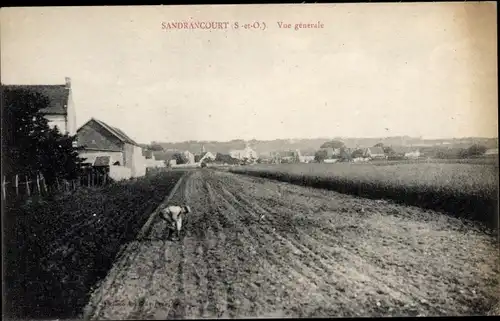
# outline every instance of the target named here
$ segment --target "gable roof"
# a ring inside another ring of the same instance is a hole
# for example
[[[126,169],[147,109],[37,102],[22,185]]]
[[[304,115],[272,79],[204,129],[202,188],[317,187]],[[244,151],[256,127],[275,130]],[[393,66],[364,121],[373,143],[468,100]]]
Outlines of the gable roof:
[[[69,95],[70,91],[65,85],[4,85],[2,86],[10,90],[17,89],[23,89],[40,94],[47,97],[49,101],[49,106],[41,110],[41,113],[45,114],[62,115],[67,115],[67,107],[69,99]]]
[[[380,147],[371,147],[367,149],[373,154],[384,154],[384,150]]]
[[[139,144],[137,143],[124,133],[124,132],[117,128],[109,125],[95,118],[91,118],[90,120],[80,127],[77,131],[77,132],[81,130],[81,128],[88,124],[88,123],[92,121],[98,124],[109,132],[116,137],[122,142],[130,144],[137,146],[139,146]]]

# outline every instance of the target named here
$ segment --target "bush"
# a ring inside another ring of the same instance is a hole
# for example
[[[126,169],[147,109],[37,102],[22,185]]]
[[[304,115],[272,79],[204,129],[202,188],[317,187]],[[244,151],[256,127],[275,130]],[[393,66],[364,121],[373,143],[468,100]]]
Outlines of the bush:
[[[86,304],[91,287],[108,273],[121,246],[133,240],[150,215],[175,185],[183,172],[176,171],[163,173],[152,177],[117,183],[100,189],[83,188],[65,198],[55,199],[29,204],[10,204],[6,206],[4,225],[5,244],[6,288],[6,309],[10,315],[24,317],[75,317]]]

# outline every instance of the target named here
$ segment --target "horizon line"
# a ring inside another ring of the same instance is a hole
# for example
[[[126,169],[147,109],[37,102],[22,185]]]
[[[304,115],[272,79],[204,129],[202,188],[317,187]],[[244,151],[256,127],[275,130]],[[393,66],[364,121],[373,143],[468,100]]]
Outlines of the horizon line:
[[[453,137],[431,138],[420,137],[416,136],[400,135],[395,136],[375,137],[344,137],[340,136],[332,137],[325,137],[303,138],[285,138],[263,139],[246,139],[236,138],[229,140],[194,140],[172,141],[166,141],[152,140],[148,143],[139,143],[142,144],[146,144],[147,145],[157,143],[177,144],[182,143],[192,143],[196,142],[201,143],[230,143],[235,141],[252,142],[250,141],[268,142],[280,140],[317,140],[321,139],[330,140],[355,139],[381,139],[379,140],[394,138],[399,138],[403,137],[413,139],[428,140],[432,141],[439,140],[451,140],[474,139],[498,139],[498,136],[491,137],[481,136],[473,136]]]

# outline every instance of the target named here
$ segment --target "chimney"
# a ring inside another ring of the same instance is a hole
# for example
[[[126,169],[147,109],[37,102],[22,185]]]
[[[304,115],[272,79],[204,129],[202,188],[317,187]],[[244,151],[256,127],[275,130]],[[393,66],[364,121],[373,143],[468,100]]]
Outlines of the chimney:
[[[66,89],[70,89],[71,87],[71,78],[69,77],[65,77],[65,79]]]

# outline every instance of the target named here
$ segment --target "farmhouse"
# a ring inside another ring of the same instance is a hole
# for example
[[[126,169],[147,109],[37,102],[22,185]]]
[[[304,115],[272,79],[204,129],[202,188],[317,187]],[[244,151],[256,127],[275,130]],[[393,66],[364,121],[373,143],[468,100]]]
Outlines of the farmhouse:
[[[195,155],[194,159],[194,163],[200,163],[207,160],[214,161],[216,158],[216,156],[210,152],[202,152],[201,154],[197,155]]]
[[[187,161],[187,164],[194,164],[195,162],[195,155],[189,151],[185,150],[187,151],[182,152],[183,155]]]
[[[393,147],[392,149],[394,153],[395,156],[397,156],[409,158],[417,158],[421,156],[420,150],[416,148],[409,147],[405,147],[399,146],[401,147]]]
[[[75,108],[72,96],[71,81],[70,77],[66,77],[65,84],[51,85],[6,85],[3,87],[10,89],[23,89],[43,95],[49,99],[49,106],[46,108],[41,110],[41,112],[48,121],[48,123],[51,128],[57,127],[61,133],[65,134],[74,135],[76,132],[76,117]]]
[[[300,159],[301,155],[299,150],[290,150],[286,151],[282,151],[274,153],[274,158],[278,160],[280,164],[281,163],[296,163],[300,162]]]
[[[231,150],[229,153],[231,157],[241,160],[245,159],[256,159],[259,157],[258,156],[257,152],[247,145],[243,150]]]
[[[142,154],[142,148],[122,131],[103,122],[94,118],[93,117],[77,130],[77,141],[79,146],[84,146],[84,150],[80,153],[80,157],[85,158],[88,163],[94,164],[99,156],[105,156],[105,158],[99,158],[99,162],[106,162],[110,169],[110,177],[114,179],[120,179],[144,176],[146,169],[146,159]]]
[[[383,149],[380,147],[369,147],[371,148],[366,148],[364,153],[364,157],[368,157],[374,159],[385,159],[386,157],[386,156]]]

